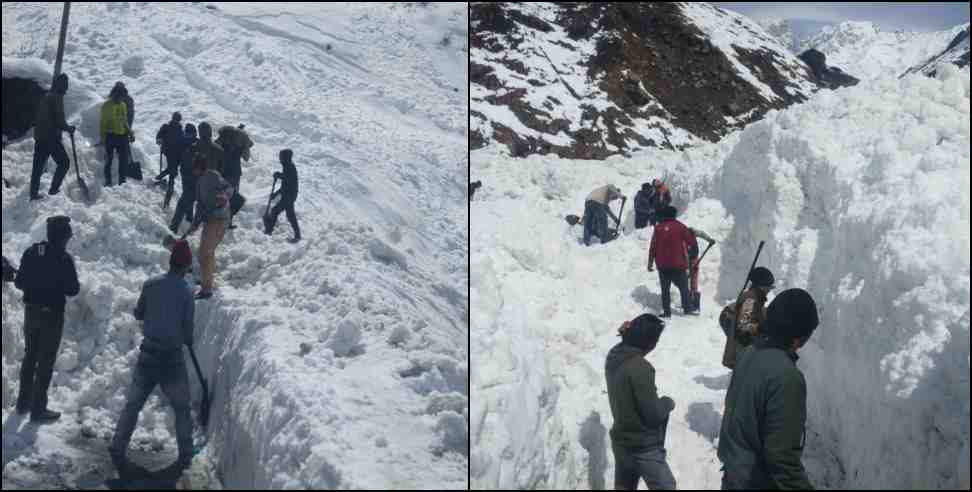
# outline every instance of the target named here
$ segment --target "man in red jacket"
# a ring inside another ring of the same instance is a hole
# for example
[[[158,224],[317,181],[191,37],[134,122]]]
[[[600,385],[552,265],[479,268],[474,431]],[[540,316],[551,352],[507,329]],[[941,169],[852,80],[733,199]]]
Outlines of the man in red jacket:
[[[666,318],[671,317],[671,298],[670,289],[673,282],[679,290],[681,295],[682,305],[685,314],[699,314],[691,301],[688,285],[689,253],[692,247],[698,248],[695,237],[684,224],[676,220],[677,211],[673,206],[663,208],[660,212],[661,222],[655,227],[649,249],[648,272],[654,271],[653,265],[657,259],[662,295],[663,312],[659,317]]]

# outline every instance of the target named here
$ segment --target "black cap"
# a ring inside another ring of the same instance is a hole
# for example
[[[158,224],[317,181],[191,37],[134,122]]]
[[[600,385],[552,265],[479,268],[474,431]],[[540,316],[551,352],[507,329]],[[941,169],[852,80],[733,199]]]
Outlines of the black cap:
[[[783,292],[774,299],[767,309],[766,332],[772,338],[786,342],[799,338],[810,338],[819,324],[819,318],[815,302],[807,291],[800,289],[790,289]]]
[[[650,350],[655,347],[665,327],[665,323],[653,314],[644,314],[629,323],[631,324],[623,331],[622,336],[623,343],[644,350]]]
[[[70,225],[71,219],[66,216],[54,216],[47,219],[47,237],[49,242],[53,243],[57,243],[69,238],[73,235],[73,233]]]
[[[764,267],[757,267],[750,273],[749,279],[755,287],[771,288],[775,287],[775,279],[771,271]]]
[[[182,118],[181,114],[177,111],[172,114],[172,120],[177,122],[181,122]]]

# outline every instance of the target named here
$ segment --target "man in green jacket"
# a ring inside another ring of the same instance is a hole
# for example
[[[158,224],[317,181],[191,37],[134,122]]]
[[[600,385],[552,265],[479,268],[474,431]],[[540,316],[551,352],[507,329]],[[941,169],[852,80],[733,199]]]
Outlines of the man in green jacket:
[[[663,321],[653,315],[646,314],[624,324],[619,332],[623,340],[608,353],[606,364],[606,376],[611,409],[614,422],[610,432],[615,460],[615,490],[636,490],[641,478],[651,490],[676,490],[676,481],[666,461],[665,438],[669,415],[675,408],[675,402],[669,397],[659,398],[655,384],[655,369],[643,358],[655,348],[665,325]]]
[[[808,490],[813,489],[802,463],[802,455],[805,442],[806,402],[806,384],[803,374],[796,365],[797,351],[807,343],[819,323],[816,304],[806,290],[792,289],[782,292],[769,306],[761,335],[754,344],[739,353],[728,392],[719,441],[718,456],[723,465],[723,490],[764,489],[783,490],[787,489]]]

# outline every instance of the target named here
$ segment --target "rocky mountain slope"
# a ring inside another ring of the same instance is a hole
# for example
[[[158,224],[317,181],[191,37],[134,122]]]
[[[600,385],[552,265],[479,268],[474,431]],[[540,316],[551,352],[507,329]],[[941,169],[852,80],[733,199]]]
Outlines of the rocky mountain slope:
[[[965,24],[965,30],[958,33],[943,51],[920,65],[916,65],[908,70],[905,74],[919,72],[931,76],[935,76],[941,63],[951,63],[960,67],[968,66],[970,53],[969,43],[970,31],[969,24]]]
[[[506,145],[514,156],[549,154],[582,159],[599,159],[645,147],[680,148],[698,141],[716,141],[731,131],[761,118],[766,112],[806,100],[820,85],[808,67],[751,19],[704,3],[582,4],[475,2],[471,3],[471,141],[473,150],[494,143]]]

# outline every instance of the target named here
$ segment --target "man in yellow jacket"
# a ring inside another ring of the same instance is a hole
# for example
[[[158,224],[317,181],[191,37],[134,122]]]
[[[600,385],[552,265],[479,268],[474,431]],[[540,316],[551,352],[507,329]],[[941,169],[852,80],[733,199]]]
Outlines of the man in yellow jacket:
[[[123,90],[116,85],[112,90],[108,100],[102,105],[100,117],[100,130],[101,140],[105,146],[106,155],[105,162],[105,186],[112,187],[111,170],[113,158],[113,153],[117,151],[119,164],[118,169],[118,184],[124,184],[129,163],[130,150],[129,145],[130,128],[128,122],[128,111],[127,106],[123,100]]]

